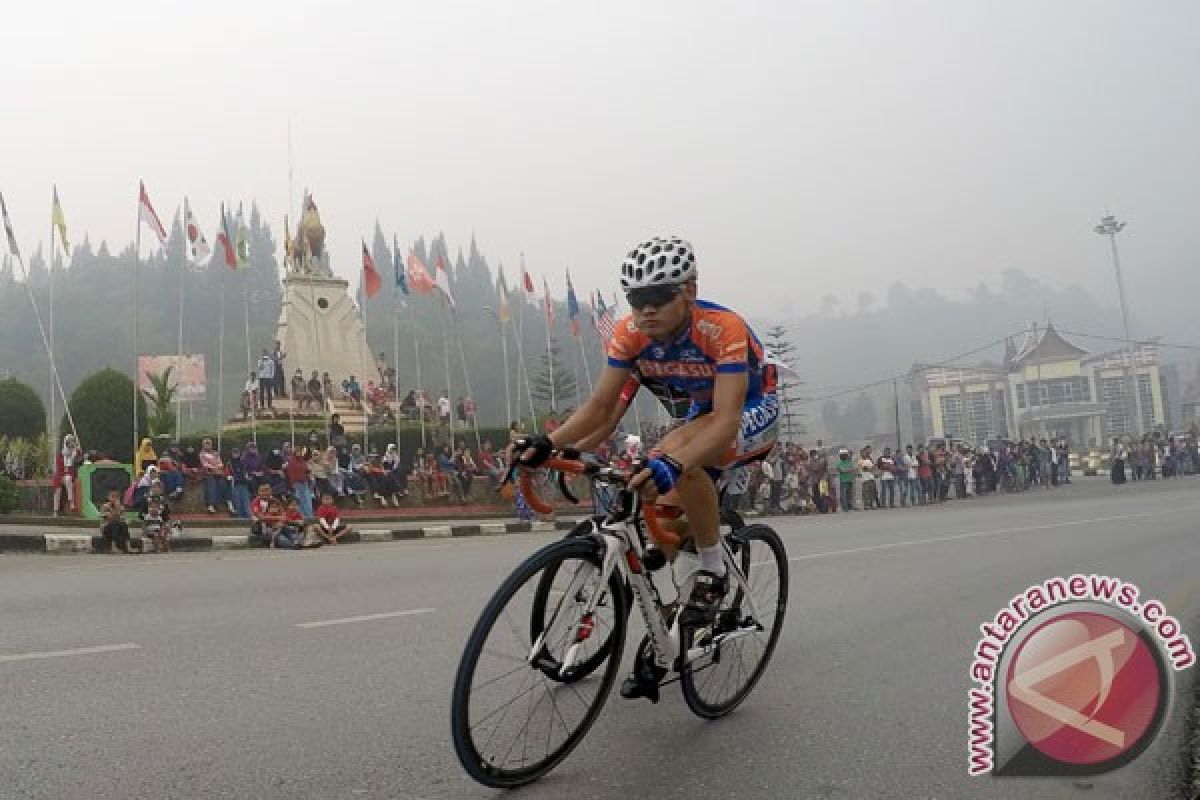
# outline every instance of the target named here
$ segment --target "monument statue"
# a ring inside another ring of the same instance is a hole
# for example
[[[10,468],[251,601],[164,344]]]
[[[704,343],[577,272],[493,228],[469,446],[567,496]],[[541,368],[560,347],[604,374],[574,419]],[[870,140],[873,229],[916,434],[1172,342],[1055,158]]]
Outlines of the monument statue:
[[[325,246],[325,229],[321,221],[318,209],[311,195],[306,192],[301,215],[294,240],[288,244],[292,270],[299,274],[308,274],[332,277],[332,272]]]
[[[364,387],[375,363],[368,346],[360,312],[350,295],[348,282],[332,273],[329,253],[325,246],[325,231],[315,201],[307,191],[294,239],[286,241],[285,258],[288,268],[284,283],[284,296],[275,338],[281,342],[289,368],[299,368],[306,379],[314,372],[328,372],[336,385],[351,374],[356,375]]]

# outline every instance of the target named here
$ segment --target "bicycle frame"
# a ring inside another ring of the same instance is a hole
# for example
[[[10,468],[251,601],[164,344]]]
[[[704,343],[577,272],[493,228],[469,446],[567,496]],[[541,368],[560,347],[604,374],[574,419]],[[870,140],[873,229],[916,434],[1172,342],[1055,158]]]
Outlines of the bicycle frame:
[[[577,663],[582,645],[590,633],[590,621],[615,570],[620,570],[622,577],[632,591],[652,644],[653,655],[656,665],[664,670],[676,672],[688,664],[718,649],[723,642],[744,636],[761,629],[761,623],[755,623],[755,629],[740,629],[712,637],[702,647],[692,647],[680,658],[681,638],[678,613],[668,629],[659,610],[658,594],[650,575],[643,567],[644,548],[637,527],[642,500],[636,493],[624,492],[631,498],[629,512],[619,511],[607,516],[592,536],[601,540],[604,549],[598,580],[593,587],[572,633],[574,641],[563,658],[559,672],[564,677]],[[758,620],[760,616],[745,575],[721,536],[722,553],[728,573],[741,591],[753,619]],[[543,648],[549,624],[533,644],[528,660],[532,665]],[[690,592],[692,575],[679,588],[680,598]],[[574,593],[578,571],[568,586],[566,597]]]

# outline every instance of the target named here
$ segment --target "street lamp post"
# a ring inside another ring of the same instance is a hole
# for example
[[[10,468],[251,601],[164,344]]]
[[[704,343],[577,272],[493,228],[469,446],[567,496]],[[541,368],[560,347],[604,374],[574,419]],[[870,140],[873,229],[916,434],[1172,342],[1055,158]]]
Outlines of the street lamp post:
[[[1132,393],[1135,416],[1130,427],[1136,439],[1140,439],[1142,434],[1142,411],[1140,393],[1137,380],[1134,343],[1131,337],[1127,305],[1116,240],[1116,235],[1124,229],[1126,223],[1117,221],[1113,215],[1105,215],[1094,229],[1097,234],[1109,237],[1112,259],[1116,277],[1128,355],[1127,374]]]

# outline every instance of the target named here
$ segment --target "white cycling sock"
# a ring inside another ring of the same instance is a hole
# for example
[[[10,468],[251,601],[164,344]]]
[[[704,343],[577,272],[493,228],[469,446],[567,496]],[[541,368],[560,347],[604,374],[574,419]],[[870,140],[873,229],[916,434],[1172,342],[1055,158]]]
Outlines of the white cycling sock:
[[[723,557],[722,549],[720,544],[709,547],[698,547],[698,553],[700,557],[701,567],[719,577],[723,577],[726,573],[726,566]]]

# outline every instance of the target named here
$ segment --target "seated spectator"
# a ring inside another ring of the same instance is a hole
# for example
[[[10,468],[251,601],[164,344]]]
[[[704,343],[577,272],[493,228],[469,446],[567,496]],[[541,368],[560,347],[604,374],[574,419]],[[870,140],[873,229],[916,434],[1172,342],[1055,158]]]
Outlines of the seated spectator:
[[[405,419],[414,420],[418,419],[420,413],[417,405],[416,394],[414,390],[410,390],[400,404],[400,409]]]
[[[273,500],[269,484],[263,483],[258,485],[256,495],[250,504],[250,517],[252,521],[251,536],[262,543],[268,545],[272,542],[275,531],[272,528],[277,521],[271,515],[271,504]]]
[[[142,439],[134,460],[134,475],[142,475],[147,464],[157,464],[158,457],[153,447],[152,440],[148,437]]]
[[[294,372],[291,381],[292,398],[294,406],[297,410],[301,410],[309,406],[310,400],[307,390],[307,385],[301,369],[297,368]]]
[[[401,459],[397,446],[393,444],[389,444],[381,462],[383,467],[388,474],[393,490],[392,499],[395,506],[399,507],[399,499],[407,495],[408,476],[406,466]]]
[[[322,372],[322,396],[327,400],[334,399],[336,396],[333,382],[328,372]]]
[[[321,495],[321,502],[316,511],[318,522],[317,532],[326,543],[336,545],[339,539],[347,533],[348,529],[340,518],[340,513],[334,502],[333,494],[326,492]]]
[[[282,497],[288,493],[288,485],[284,470],[286,462],[285,450],[290,452],[290,445],[285,442],[282,449],[273,449],[264,461],[265,473],[264,478],[269,485],[273,496]]]
[[[252,491],[252,480],[246,472],[242,454],[239,448],[235,447],[230,451],[229,472],[229,479],[234,517],[249,518],[249,507]]]
[[[192,446],[188,446],[184,452],[180,460],[186,481],[190,483],[202,483],[204,478],[204,472],[197,449]]]
[[[167,448],[158,461],[158,478],[162,483],[165,494],[174,500],[182,497],[184,492],[185,478],[182,462],[182,457],[177,448]]]
[[[262,534],[266,541],[269,548],[284,546],[281,537],[285,535],[286,521],[286,515],[281,499],[273,496],[268,498],[266,511],[262,518]],[[290,542],[290,536],[286,538]]]
[[[230,492],[230,486],[225,466],[220,455],[213,447],[213,441],[209,438],[204,438],[202,442],[199,460],[204,480],[204,498],[207,513],[211,514],[216,513],[216,505],[220,503],[233,515],[234,509]]]
[[[323,384],[315,369],[311,375],[307,383],[307,388],[309,397],[309,401],[315,409],[320,410],[324,408]]]
[[[457,478],[460,484],[460,490],[463,501],[467,499],[474,478],[479,472],[479,468],[469,450],[460,441],[459,446],[454,455],[453,460]]]
[[[256,443],[252,441],[246,443],[242,456],[242,464],[252,493],[257,493],[260,484],[266,482],[265,467]]]
[[[505,467],[502,458],[494,451],[491,441],[483,441],[483,447],[479,460],[480,474],[488,476],[492,488],[497,488],[503,478]]]
[[[364,503],[364,496],[369,489],[369,485],[365,477],[365,472],[367,461],[362,452],[361,445],[355,444],[351,448],[343,467],[344,484],[347,495],[352,496],[360,508]]]
[[[449,482],[453,478],[455,491],[461,495],[462,483],[452,455],[448,446],[444,446],[438,451],[435,461],[434,466],[440,479],[439,484],[439,494],[446,497],[450,497]]]
[[[108,500],[100,507],[103,523],[101,533],[104,543],[104,552],[114,552],[118,550],[127,554],[131,552],[129,543],[130,537],[128,526],[124,519],[124,508],[121,502],[120,492],[112,489],[108,494]]]
[[[154,546],[155,552],[170,552],[170,510],[161,482],[155,481],[145,501],[145,508],[140,515],[143,523],[143,536],[150,539]]]
[[[295,498],[288,498],[282,528],[276,538],[275,546],[282,549],[301,549],[305,546],[305,518]],[[320,546],[322,542],[317,540],[313,546]]]
[[[328,446],[321,457],[310,462],[310,466],[317,492],[322,495],[327,493],[339,498],[344,492],[343,478],[339,462],[336,447]]]

